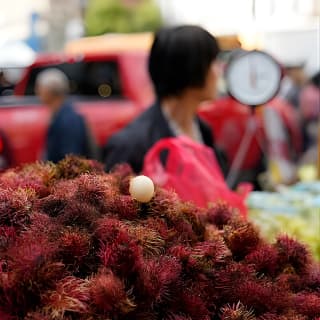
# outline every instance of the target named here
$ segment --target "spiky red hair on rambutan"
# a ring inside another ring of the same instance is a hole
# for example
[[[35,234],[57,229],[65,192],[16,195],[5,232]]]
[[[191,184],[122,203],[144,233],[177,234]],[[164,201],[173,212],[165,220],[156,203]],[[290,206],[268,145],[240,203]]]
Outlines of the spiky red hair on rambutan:
[[[203,292],[197,290],[198,288],[190,286],[190,287],[184,289],[177,292],[177,296],[175,297],[174,304],[172,303],[169,305],[171,311],[175,314],[182,314],[186,317],[188,317],[193,320],[206,320],[206,319],[210,320],[213,313],[209,310],[209,306],[207,302],[204,298]]]
[[[309,319],[313,319],[320,316],[320,292],[316,293],[302,292],[297,294],[296,294],[294,298],[293,299],[293,305],[294,305],[293,309],[297,311],[298,314],[306,315]]]
[[[239,302],[237,304],[229,305],[225,306],[221,308],[221,320],[254,320],[256,319],[252,310],[248,310],[244,305]]]
[[[278,268],[278,254],[276,249],[272,246],[268,244],[263,244],[259,246],[256,249],[246,256],[245,261],[250,265],[254,266],[255,271],[259,273],[260,275],[275,276]]]
[[[30,220],[30,216],[32,212],[32,206],[36,195],[32,189],[19,189],[14,190],[10,189],[0,189],[0,204],[1,202],[0,211],[0,226],[12,226],[16,227],[20,229],[25,227],[29,224]]]
[[[74,271],[79,269],[84,259],[89,255],[90,247],[90,238],[89,234],[83,231],[75,229],[66,229],[62,234],[59,240],[60,244],[59,251],[59,256],[65,265],[70,267]]]
[[[39,163],[29,164],[17,169],[11,169],[1,175],[0,180],[0,186],[2,185],[7,188],[16,189],[32,189],[40,198],[47,196],[50,192],[50,186],[52,182],[53,177],[55,176],[56,168],[53,164],[49,163]]]
[[[250,253],[258,247],[258,245],[262,243],[259,233],[255,226],[249,222],[243,220],[237,216],[231,219],[229,224],[224,227],[224,239],[228,247],[231,251],[233,255],[236,260],[242,260],[246,255]]]
[[[1,288],[0,293],[0,301],[5,301],[4,306],[16,316],[27,312],[39,303],[41,294],[45,290],[53,287],[55,283],[65,272],[64,265],[55,259],[56,248],[48,239],[44,234],[32,234],[26,231],[2,255],[7,257],[5,270],[2,274]]]
[[[278,265],[281,271],[287,272],[291,272],[299,274],[303,274],[308,271],[310,264],[310,254],[304,245],[291,238],[286,235],[280,235],[277,239],[275,246],[278,252]]]
[[[138,277],[136,285],[137,289],[139,293],[143,298],[142,299],[149,302],[151,306],[156,303],[160,303],[165,301],[169,298],[172,291],[180,276],[181,270],[181,266],[178,260],[175,258],[167,256],[162,256],[164,257],[144,260],[138,272]]]
[[[60,280],[56,285],[55,288],[44,293],[41,298],[41,303],[46,306],[44,308],[44,313],[54,319],[64,319],[65,313],[82,314],[88,313],[90,300],[89,283],[88,281],[73,277],[69,276]]]
[[[99,242],[97,245],[100,248],[97,254],[103,266],[112,270],[116,275],[127,276],[130,274],[135,273],[140,264],[142,257],[142,250],[130,235],[126,225],[118,220],[109,218],[100,219],[100,224],[96,229],[95,234]]]
[[[192,320],[191,318],[184,315],[171,314],[169,315],[164,319],[167,320]]]
[[[235,215],[234,211],[232,209],[228,204],[219,202],[221,203],[214,204],[211,208],[209,208],[207,213],[205,217],[207,223],[215,225],[218,228],[222,230],[225,225],[229,223],[229,222]]]
[[[12,243],[15,239],[17,235],[16,228],[15,228],[11,226],[1,226],[0,229],[0,253],[3,249],[4,251],[8,246],[12,244]]]
[[[104,170],[102,164],[99,163],[93,160],[89,160],[70,155],[64,159],[59,162],[56,166],[55,179],[59,180],[68,179],[73,179],[87,173],[96,174],[103,174]]]
[[[95,310],[109,317],[117,317],[117,315],[124,315],[134,310],[136,306],[135,305],[134,301],[132,301],[125,289],[125,287],[121,280],[114,275],[109,271],[105,270],[101,270],[100,273],[93,277],[90,281],[90,299],[93,306]]]
[[[114,167],[112,171],[113,176],[115,177],[116,181],[120,194],[127,195],[129,195],[130,182],[131,178],[135,175],[131,167],[127,164],[119,164]]]

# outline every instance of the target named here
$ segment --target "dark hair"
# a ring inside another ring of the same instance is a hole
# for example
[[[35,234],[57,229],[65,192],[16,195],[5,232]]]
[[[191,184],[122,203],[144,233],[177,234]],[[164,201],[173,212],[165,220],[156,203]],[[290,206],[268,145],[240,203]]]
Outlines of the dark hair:
[[[179,26],[177,27],[162,29],[156,33],[155,39],[151,49],[149,60],[149,71],[158,99],[166,97],[180,94],[184,89],[192,87],[203,87],[210,65],[216,58],[220,50],[217,41],[209,32],[198,26]]]

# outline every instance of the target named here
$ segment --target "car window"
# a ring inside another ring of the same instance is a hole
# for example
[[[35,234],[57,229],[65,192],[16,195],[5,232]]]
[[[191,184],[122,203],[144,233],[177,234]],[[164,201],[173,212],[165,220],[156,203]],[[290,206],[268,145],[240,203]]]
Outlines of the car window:
[[[42,71],[48,68],[57,68],[64,72],[70,81],[70,92],[72,95],[88,97],[105,98],[118,98],[122,97],[122,92],[118,67],[117,63],[112,61],[97,62],[85,62],[65,63],[35,68],[31,70],[30,76],[26,90],[26,95],[35,95],[35,84],[38,74]]]

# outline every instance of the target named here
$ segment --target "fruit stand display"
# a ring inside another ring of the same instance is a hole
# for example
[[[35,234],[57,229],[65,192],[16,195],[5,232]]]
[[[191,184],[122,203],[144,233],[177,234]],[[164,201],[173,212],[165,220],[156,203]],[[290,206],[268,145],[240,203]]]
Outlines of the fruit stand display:
[[[200,209],[190,204],[180,201],[174,193],[156,187],[153,196],[153,186],[147,178],[132,179],[132,172],[125,166],[121,166],[111,174],[105,174],[97,163],[76,158],[68,158],[57,164],[34,164],[8,171],[0,176],[0,319],[51,320],[104,320],[108,319],[167,320],[319,320],[320,312],[320,268],[304,245],[286,236],[278,236],[272,244],[262,238],[256,227],[236,214],[227,204],[217,204],[208,209]]]
[[[248,205],[250,208],[250,219],[254,221],[259,227],[264,236],[272,240],[280,233],[286,233],[309,245],[316,258],[320,260],[320,181],[314,182],[299,183],[291,187],[284,187],[276,193],[260,192],[252,192],[248,200]]]

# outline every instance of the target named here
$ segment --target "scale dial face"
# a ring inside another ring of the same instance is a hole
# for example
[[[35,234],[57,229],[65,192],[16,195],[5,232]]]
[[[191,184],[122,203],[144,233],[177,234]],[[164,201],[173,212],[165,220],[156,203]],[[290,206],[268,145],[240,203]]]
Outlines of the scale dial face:
[[[250,106],[256,106],[264,104],[271,100],[279,91],[282,74],[280,65],[269,55],[260,51],[250,51],[232,59],[229,64],[226,71],[226,80],[229,94],[241,103]]]

